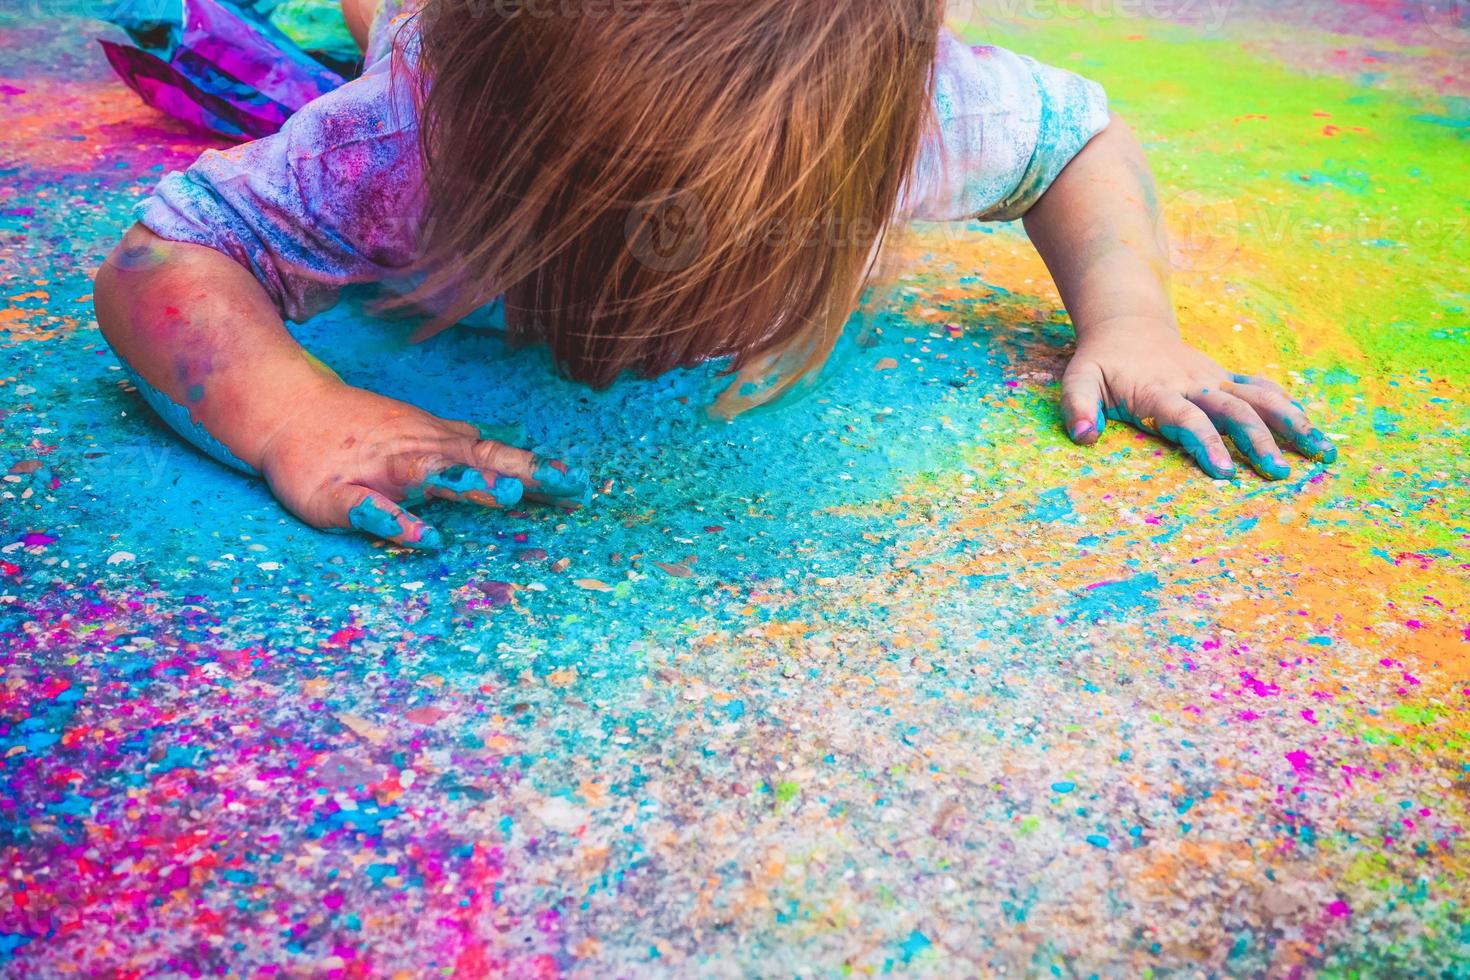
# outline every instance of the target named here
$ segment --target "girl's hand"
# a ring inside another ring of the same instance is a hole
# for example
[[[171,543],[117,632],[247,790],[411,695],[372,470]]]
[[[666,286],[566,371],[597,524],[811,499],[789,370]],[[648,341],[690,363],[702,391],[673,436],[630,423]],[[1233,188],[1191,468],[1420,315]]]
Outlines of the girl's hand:
[[[1025,217],[1027,231],[1050,269],[1078,334],[1078,347],[1063,377],[1062,404],[1066,429],[1077,444],[1092,445],[1100,437],[1105,417],[1129,423],[1181,445],[1207,474],[1220,480],[1233,477],[1236,469],[1220,435],[1226,434],[1255,469],[1269,480],[1285,479],[1291,473],[1276,438],[1311,460],[1333,462],[1336,449],[1274,382],[1228,371],[1180,340],[1168,288],[1171,260],[1156,188],[1138,140],[1124,121],[1115,118],[1071,161]]]
[[[411,548],[436,549],[444,544],[441,532],[405,509],[432,499],[466,502],[493,508],[510,508],[525,499],[571,508],[588,502],[591,490],[587,474],[555,460],[540,459],[524,449],[525,437],[519,426],[493,431],[465,422],[444,420],[407,404],[326,379],[320,387],[301,398],[301,406],[269,437],[262,452],[261,471],[281,504],[312,526],[353,530]]]
[[[1171,324],[1149,320],[1137,322],[1114,322],[1084,335],[1062,379],[1062,408],[1067,431],[1076,444],[1094,445],[1104,428],[1104,418],[1122,421],[1175,443],[1191,455],[1202,470],[1217,480],[1235,476],[1235,465],[1221,437],[1225,434],[1259,474],[1273,481],[1288,477],[1291,471],[1278,445],[1278,438],[1307,459],[1330,463],[1336,459],[1336,448],[1277,384],[1265,378],[1227,372],[1209,357],[1183,343]]]

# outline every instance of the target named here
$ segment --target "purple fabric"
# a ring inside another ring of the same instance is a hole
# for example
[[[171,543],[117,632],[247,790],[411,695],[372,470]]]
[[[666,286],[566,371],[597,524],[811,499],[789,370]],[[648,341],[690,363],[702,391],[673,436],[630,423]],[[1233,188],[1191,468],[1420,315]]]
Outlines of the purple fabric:
[[[341,86],[345,79],[316,62],[303,52],[283,46],[284,38],[268,38],[258,25],[213,0],[185,0],[183,32],[178,47],[244,85],[252,87],[266,98],[294,112],[313,100]]]
[[[291,116],[302,107],[282,104],[271,99],[249,83],[239,81],[221,71],[199,54],[186,48],[180,48],[174,55],[171,66],[214,99],[230,106],[239,118],[249,120],[247,130],[253,139],[267,136],[279,130]]]
[[[149,106],[195,127],[233,138],[250,138],[269,134],[273,128],[259,127],[235,106],[202,90],[172,66],[155,56],[138,48],[127,47],[102,40],[101,45],[111,66],[123,81]]]
[[[148,50],[101,42],[114,71],[149,105],[194,126],[234,139],[265,137],[277,131],[295,111],[344,84],[344,79],[315,61],[274,30],[214,0],[182,0],[182,22],[147,25],[129,19],[125,25],[135,41],[149,40]],[[153,44],[159,37],[167,38],[165,45]]]

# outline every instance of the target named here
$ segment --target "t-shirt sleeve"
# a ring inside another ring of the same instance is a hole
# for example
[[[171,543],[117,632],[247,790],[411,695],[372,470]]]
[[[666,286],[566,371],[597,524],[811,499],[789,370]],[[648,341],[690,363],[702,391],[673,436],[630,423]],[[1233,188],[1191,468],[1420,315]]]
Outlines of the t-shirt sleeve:
[[[1097,83],[997,47],[969,48],[946,31],[941,38],[934,84],[934,123],[923,142],[900,207],[902,217],[923,220],[1013,220],[1026,214],[1083,147],[1109,124],[1107,97]]]
[[[364,54],[364,65],[372,66],[392,54],[400,30],[422,7],[424,0],[379,0],[374,17],[370,25],[368,38]]]
[[[227,255],[252,272],[287,320],[301,321],[332,305],[347,284],[382,281],[401,275],[416,257],[423,210],[423,178],[413,109],[406,85],[393,86],[388,59],[364,76],[306,105],[272,136],[223,151],[208,150],[185,172],[170,173],[138,208],[138,220],[161,238],[207,246]]]

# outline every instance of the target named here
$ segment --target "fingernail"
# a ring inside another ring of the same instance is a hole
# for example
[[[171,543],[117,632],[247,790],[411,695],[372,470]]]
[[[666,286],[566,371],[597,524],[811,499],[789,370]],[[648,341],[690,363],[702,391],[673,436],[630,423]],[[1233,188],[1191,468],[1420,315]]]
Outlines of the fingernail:
[[[1319,462],[1328,463],[1334,462],[1337,457],[1337,452],[1334,444],[1320,430],[1314,429],[1305,436],[1303,448],[1309,457]]]
[[[1097,431],[1096,425],[1091,421],[1083,420],[1074,423],[1070,432],[1071,439],[1075,442],[1080,442]]]
[[[1208,460],[1216,472],[1228,477],[1234,475],[1234,464],[1229,455],[1219,450],[1210,450],[1208,454]]]
[[[1261,462],[1261,467],[1270,478],[1277,479],[1284,479],[1290,476],[1290,467],[1282,457],[1266,457]]]
[[[441,550],[445,544],[445,537],[438,529],[430,525],[422,525],[422,531],[417,539],[403,542],[408,546],[418,550]]]
[[[522,499],[524,492],[524,485],[519,479],[503,476],[496,478],[492,493],[497,503],[503,507],[509,507],[514,505]]]
[[[538,485],[537,492],[552,497],[580,498],[590,494],[590,479],[586,471],[555,460],[542,461],[533,474],[533,478]]]

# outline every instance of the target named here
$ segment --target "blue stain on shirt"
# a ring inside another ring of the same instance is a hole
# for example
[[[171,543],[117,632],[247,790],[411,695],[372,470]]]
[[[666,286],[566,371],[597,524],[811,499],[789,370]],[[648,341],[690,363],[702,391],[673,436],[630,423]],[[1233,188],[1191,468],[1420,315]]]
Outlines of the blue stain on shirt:
[[[0,962],[9,961],[17,950],[31,942],[33,938],[28,935],[13,933],[0,933]]]

